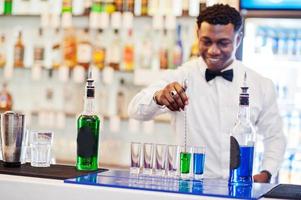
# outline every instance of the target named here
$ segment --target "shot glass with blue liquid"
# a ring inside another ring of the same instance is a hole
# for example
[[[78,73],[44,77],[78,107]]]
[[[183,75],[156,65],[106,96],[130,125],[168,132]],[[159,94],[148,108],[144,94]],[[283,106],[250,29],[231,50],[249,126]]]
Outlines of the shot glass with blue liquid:
[[[205,159],[205,147],[203,146],[196,146],[198,147],[194,147],[193,152],[193,169],[194,179],[197,180],[202,180],[203,178],[204,169]]]

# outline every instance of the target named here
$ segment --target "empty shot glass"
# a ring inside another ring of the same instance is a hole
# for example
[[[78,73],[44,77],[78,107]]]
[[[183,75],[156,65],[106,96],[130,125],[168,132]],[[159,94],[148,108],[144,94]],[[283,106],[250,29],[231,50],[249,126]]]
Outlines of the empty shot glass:
[[[31,151],[31,166],[36,167],[49,167],[51,162],[51,147],[53,139],[53,132],[49,131],[38,131],[36,132],[31,132],[31,145],[30,143]]]
[[[155,147],[155,174],[159,176],[164,176],[165,174],[166,164],[166,151],[167,145],[163,144],[156,144]]]
[[[167,171],[168,177],[170,177],[174,178],[178,177],[179,162],[180,152],[180,146],[176,145],[168,145],[167,150]]]
[[[154,144],[150,143],[144,143],[143,146],[143,174],[147,175],[151,175],[152,174],[153,162],[153,148]]]
[[[181,178],[184,179],[190,179],[191,177],[191,170],[192,158],[193,148],[189,146],[183,146],[181,147],[180,156],[180,170]]]
[[[204,169],[205,159],[205,147],[203,146],[196,146],[198,147],[194,147],[193,152],[193,169],[194,179],[198,180],[202,180],[203,178]]]
[[[130,173],[135,174],[139,174],[140,170],[140,165],[141,149],[141,143],[137,142],[131,142],[131,162]]]

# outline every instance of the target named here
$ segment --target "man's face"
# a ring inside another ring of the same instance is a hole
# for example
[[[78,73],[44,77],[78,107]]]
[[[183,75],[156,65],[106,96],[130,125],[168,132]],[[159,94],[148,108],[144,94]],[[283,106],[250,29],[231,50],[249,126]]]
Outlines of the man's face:
[[[240,42],[240,38],[239,34],[235,33],[234,29],[234,25],[230,23],[226,25],[213,25],[206,22],[202,22],[200,27],[198,31],[199,46],[200,54],[204,60],[210,70],[219,71],[230,65],[235,57],[235,52]]]

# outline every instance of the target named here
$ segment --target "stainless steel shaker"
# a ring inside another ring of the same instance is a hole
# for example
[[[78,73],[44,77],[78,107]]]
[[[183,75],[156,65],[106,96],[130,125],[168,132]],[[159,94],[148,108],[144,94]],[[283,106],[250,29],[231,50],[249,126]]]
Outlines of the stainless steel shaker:
[[[21,157],[22,143],[25,127],[25,115],[23,114],[16,113],[12,111],[8,111],[0,115],[2,116],[1,117],[0,130],[1,139],[2,155],[4,163],[4,166],[11,167],[19,167],[21,164]]]

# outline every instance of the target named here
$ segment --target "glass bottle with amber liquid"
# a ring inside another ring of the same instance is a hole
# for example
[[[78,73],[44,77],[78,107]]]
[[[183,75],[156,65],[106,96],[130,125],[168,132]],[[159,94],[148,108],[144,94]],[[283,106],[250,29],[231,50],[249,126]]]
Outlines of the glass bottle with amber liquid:
[[[98,170],[98,155],[99,137],[99,133],[100,119],[95,113],[94,103],[95,99],[95,91],[94,82],[90,73],[87,81],[86,88],[86,92],[84,108],[83,113],[79,117],[77,121],[77,157],[76,166],[77,170]]]
[[[14,67],[15,67],[19,68],[24,67],[24,46],[23,42],[22,33],[23,32],[19,31],[17,40],[14,46]]]
[[[6,57],[7,59],[6,54],[7,50],[6,48],[5,35],[1,35],[0,38],[0,68],[3,68],[6,64]]]

